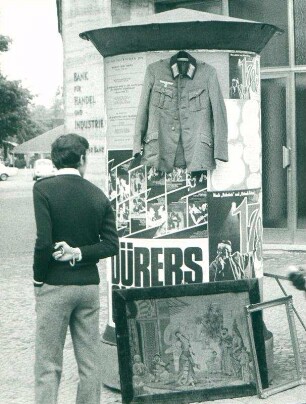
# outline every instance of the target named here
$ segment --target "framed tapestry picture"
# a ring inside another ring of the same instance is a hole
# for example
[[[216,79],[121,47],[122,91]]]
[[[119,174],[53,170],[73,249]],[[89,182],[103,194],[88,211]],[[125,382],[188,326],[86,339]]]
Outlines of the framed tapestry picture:
[[[256,304],[252,304],[246,307],[247,317],[249,328],[251,347],[253,354],[255,374],[257,381],[256,383],[259,397],[266,398],[272,395],[297,386],[304,383],[302,364],[294,318],[294,314],[292,296],[287,296],[281,298]],[[253,325],[254,319],[258,314],[262,315],[269,332],[273,334],[273,358],[267,358],[268,366],[268,378],[271,383],[269,386],[263,385],[259,365],[261,359],[257,357],[256,340],[256,330]]]
[[[182,403],[245,396],[256,394],[256,378],[248,331],[248,327],[245,306],[260,303],[258,279],[246,280],[147,288],[136,288],[113,291],[113,298],[122,399],[124,403],[140,403],[169,402]],[[258,348],[257,355],[259,359],[259,371],[264,384],[266,379],[266,366],[262,318],[259,314],[254,319],[255,343]]]

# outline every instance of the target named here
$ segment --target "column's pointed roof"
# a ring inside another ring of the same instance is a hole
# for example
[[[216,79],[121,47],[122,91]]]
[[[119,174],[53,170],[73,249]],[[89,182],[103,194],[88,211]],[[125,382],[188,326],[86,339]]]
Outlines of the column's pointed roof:
[[[122,23],[80,33],[81,38],[90,40],[104,57],[119,54],[148,51],[187,49],[205,49],[251,51],[259,53],[274,34],[282,31],[273,25],[255,21],[246,20],[182,8],[150,15],[145,18],[137,19]]]

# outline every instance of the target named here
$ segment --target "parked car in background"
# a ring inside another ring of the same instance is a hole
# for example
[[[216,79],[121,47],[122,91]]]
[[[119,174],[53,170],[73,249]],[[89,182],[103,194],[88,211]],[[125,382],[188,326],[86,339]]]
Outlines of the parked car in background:
[[[57,170],[50,159],[39,159],[35,161],[33,168],[33,180],[35,181],[39,179],[40,178],[48,177],[56,174]]]
[[[8,177],[17,175],[18,171],[18,168],[12,167],[8,167],[1,163],[0,164],[0,179],[1,181],[5,181],[9,178]]]

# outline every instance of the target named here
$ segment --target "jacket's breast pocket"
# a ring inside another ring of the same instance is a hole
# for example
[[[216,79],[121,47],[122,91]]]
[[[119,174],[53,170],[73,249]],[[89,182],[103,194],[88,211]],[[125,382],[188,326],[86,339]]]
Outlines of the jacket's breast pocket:
[[[157,87],[153,87],[152,94],[151,102],[153,106],[154,106],[161,109],[170,109],[172,103],[173,95],[173,90],[169,88],[165,88],[156,86]]]
[[[189,92],[189,109],[192,111],[199,111],[208,108],[210,103],[208,93],[206,89],[198,89]]]

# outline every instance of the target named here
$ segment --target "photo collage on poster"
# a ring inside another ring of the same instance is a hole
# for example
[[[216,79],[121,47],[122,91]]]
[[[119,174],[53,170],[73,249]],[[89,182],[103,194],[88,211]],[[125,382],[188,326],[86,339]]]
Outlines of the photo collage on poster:
[[[166,173],[156,170],[155,168],[141,165],[132,168],[133,159],[131,150],[108,150],[108,157],[108,192],[113,208],[116,213],[117,226],[120,237],[147,238],[172,238],[174,233],[176,238],[198,238],[207,237],[208,214],[207,195],[207,175],[205,171],[192,175],[181,168],[176,168],[170,173]]]

